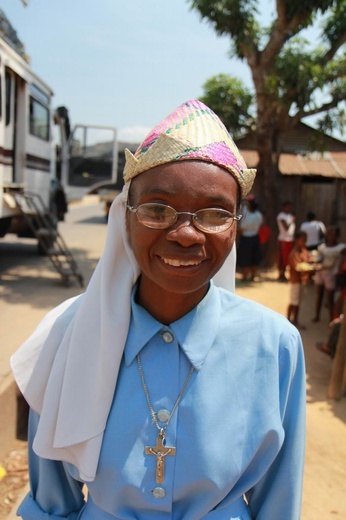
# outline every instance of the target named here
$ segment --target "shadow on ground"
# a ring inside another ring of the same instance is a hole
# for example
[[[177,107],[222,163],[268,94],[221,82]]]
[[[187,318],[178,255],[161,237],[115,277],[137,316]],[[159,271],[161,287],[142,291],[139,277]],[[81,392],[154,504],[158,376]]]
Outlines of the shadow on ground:
[[[37,308],[48,308],[53,307],[62,301],[83,292],[99,259],[87,257],[86,249],[71,249],[84,279],[84,288],[80,287],[78,280],[72,276],[69,285],[65,285],[61,276],[55,269],[48,258],[37,253],[37,245],[34,240],[27,243],[0,243],[0,289],[1,299],[8,304],[17,304],[30,302],[30,306]]]

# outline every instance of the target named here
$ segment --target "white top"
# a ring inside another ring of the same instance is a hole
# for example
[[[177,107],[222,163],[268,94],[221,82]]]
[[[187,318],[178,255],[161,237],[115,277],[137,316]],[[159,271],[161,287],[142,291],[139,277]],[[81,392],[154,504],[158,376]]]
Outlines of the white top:
[[[277,222],[279,230],[278,240],[280,241],[291,242],[294,240],[295,226],[295,218],[291,213],[287,213],[282,211],[278,214],[277,218]],[[287,228],[286,230],[281,221],[283,221],[282,220],[286,222],[288,229]]]
[[[322,240],[321,233],[325,234],[326,230],[325,226],[322,222],[315,220],[311,221],[306,221],[301,224],[300,230],[305,232],[307,235],[307,240],[306,245],[307,247],[316,246],[316,247],[320,244]]]
[[[341,253],[346,247],[346,243],[339,243],[334,246],[328,246],[323,243],[318,248],[318,250],[322,256],[322,269],[330,271],[332,274],[336,274],[339,270],[341,259]]]
[[[252,237],[257,235],[260,227],[263,221],[263,217],[261,212],[258,210],[253,211],[255,212],[251,212],[247,209],[244,209],[242,221],[241,219],[240,224],[240,229],[243,236],[248,237]]]

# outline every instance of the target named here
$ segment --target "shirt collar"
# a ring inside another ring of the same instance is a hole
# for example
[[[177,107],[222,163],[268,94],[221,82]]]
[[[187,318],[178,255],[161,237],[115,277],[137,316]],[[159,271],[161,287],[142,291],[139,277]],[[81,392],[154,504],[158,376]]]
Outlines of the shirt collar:
[[[125,365],[130,365],[143,347],[149,342],[152,337],[160,331],[171,330],[177,339],[180,347],[196,370],[200,370],[214,342],[218,328],[220,313],[220,300],[218,290],[211,281],[210,287],[206,295],[200,303],[190,312],[178,320],[167,326],[160,323],[135,301],[136,285],[133,289],[131,297],[131,321],[124,354],[125,358]]]

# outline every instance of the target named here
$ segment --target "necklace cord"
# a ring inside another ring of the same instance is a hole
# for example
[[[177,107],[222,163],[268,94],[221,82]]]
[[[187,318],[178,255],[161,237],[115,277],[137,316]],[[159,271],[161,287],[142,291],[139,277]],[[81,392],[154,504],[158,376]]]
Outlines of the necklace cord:
[[[183,386],[179,394],[171,412],[168,419],[163,427],[158,422],[156,414],[153,408],[144,376],[143,368],[141,362],[139,353],[136,358],[140,375],[143,388],[146,398],[151,416],[156,426],[163,438],[165,438],[165,432],[169,424],[171,419],[178,407],[182,399],[194,371],[194,366],[192,365],[188,374],[186,378]]]

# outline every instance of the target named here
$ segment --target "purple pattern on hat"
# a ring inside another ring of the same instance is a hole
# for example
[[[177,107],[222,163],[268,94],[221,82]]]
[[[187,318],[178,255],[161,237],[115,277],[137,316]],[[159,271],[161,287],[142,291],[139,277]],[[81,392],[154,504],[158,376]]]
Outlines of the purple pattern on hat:
[[[184,103],[157,125],[155,127],[148,135],[137,150],[135,154],[137,158],[151,147],[161,134],[165,133],[169,135],[175,130],[199,117],[211,117],[224,131],[229,138],[229,135],[225,127],[217,115],[209,108],[204,104],[198,100],[195,100]]]
[[[204,158],[204,159],[223,166],[230,166],[241,172],[239,166],[246,168],[246,165],[239,164],[240,160],[237,158],[226,144],[222,142],[218,142],[203,147],[191,148],[187,148],[185,152],[179,156],[179,159],[188,159],[198,158],[196,159]]]

